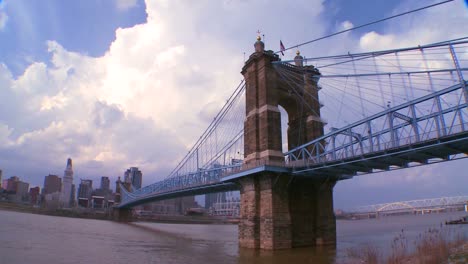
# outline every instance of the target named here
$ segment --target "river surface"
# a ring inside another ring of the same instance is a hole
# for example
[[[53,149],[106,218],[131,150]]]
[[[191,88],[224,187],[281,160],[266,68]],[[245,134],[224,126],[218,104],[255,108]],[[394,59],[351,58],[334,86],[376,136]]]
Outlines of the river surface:
[[[430,228],[449,229],[454,233],[468,235],[468,225],[446,226],[440,225],[447,220],[457,219],[468,214],[463,212],[422,215],[396,216],[374,219],[348,221],[337,220],[337,250],[316,250],[309,248],[275,251],[267,251],[238,249],[237,225],[205,225],[138,223],[126,224],[109,221],[69,218],[4,211],[0,211],[0,264],[13,263],[34,263],[38,264],[61,263],[112,264],[129,263],[142,264],[165,263],[192,263],[196,264],[219,263],[347,263],[346,253],[347,249],[361,245],[372,244],[384,250],[390,248],[391,242],[403,229],[406,238],[411,241]]]

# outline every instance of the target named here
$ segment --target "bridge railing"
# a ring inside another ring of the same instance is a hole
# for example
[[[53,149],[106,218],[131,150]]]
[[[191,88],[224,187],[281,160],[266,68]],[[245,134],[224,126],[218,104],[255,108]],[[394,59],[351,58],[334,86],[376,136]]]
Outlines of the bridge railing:
[[[334,129],[329,133],[310,142],[285,153],[287,164],[292,167],[300,167],[361,157],[364,155],[388,151],[433,140],[442,138],[467,131],[468,125],[467,110],[468,104],[464,102],[457,105],[433,111],[427,114],[422,114],[415,111],[420,104],[427,104],[427,102],[439,102],[443,96],[451,95],[457,97],[462,96],[463,85],[458,84],[429,95],[386,110],[340,129]],[[400,116],[404,116],[404,122],[395,122]],[[354,131],[366,131],[368,134],[361,134]],[[411,117],[406,114],[408,111],[413,113]],[[380,129],[374,130],[378,126],[373,124],[380,124]]]
[[[165,193],[177,190],[181,190],[194,187],[207,185],[220,182],[220,179],[225,175],[236,171],[243,165],[239,163],[225,166],[217,166],[210,169],[202,170],[201,168],[199,171],[169,178],[157,182],[130,193],[122,184],[121,189],[123,194],[122,199],[122,203],[148,196],[149,195],[153,195]]]

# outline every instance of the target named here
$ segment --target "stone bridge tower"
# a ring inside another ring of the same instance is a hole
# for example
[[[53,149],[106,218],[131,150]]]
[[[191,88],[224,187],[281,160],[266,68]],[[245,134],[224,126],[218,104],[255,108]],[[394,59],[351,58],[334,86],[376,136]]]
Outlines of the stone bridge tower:
[[[288,148],[293,148],[323,135],[323,123],[320,117],[320,104],[318,100],[318,78],[320,74],[313,66],[303,66],[299,52],[295,59],[295,65],[275,63],[280,61],[279,56],[271,51],[265,51],[263,42],[259,36],[254,46],[255,51],[246,62],[241,72],[246,82],[246,117],[244,125],[244,171],[235,179],[241,187],[241,208],[239,230],[239,242],[241,247],[269,249],[279,249],[303,246],[334,245],[336,241],[335,219],[333,209],[333,188],[336,181],[325,178],[314,178],[292,175],[290,169],[284,166],[284,156],[282,152],[280,105],[286,110],[289,118],[288,131]],[[304,81],[301,87],[293,87],[279,75],[278,67],[297,75]]]

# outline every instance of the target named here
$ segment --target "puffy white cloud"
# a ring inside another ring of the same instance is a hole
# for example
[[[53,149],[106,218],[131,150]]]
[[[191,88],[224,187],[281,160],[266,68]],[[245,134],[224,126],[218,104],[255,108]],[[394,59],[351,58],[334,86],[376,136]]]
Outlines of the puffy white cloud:
[[[341,30],[346,30],[350,29],[354,27],[353,23],[347,20],[341,23]]]
[[[363,51],[387,49],[421,45],[458,38],[467,36],[464,29],[468,19],[468,14],[464,5],[463,1],[457,1],[442,5],[397,18],[386,22],[383,32],[378,33],[373,31],[365,34],[360,38],[360,47]],[[400,6],[393,11],[394,15],[412,10],[422,6],[418,2],[403,2]],[[430,1],[435,4],[438,1]]]
[[[39,185],[47,173],[60,173],[67,157],[73,157],[77,177],[109,175],[119,175],[128,166],[140,166],[145,174],[146,184],[162,177],[179,161],[206,127],[242,78],[239,72],[242,65],[242,48],[248,44],[247,53],[252,52],[256,29],[271,24],[278,25],[282,23],[275,18],[291,6],[281,1],[277,1],[284,9],[276,8],[267,13],[257,12],[264,7],[262,3],[239,1],[207,3],[203,2],[147,1],[146,8],[148,15],[147,22],[128,28],[116,29],[116,38],[103,56],[93,57],[69,51],[59,43],[53,40],[47,42],[47,49],[51,56],[50,61],[32,62],[20,76],[14,77],[5,65],[0,65],[0,82],[5,88],[0,91],[0,97],[10,99],[0,106],[0,139],[6,144],[0,145],[0,162],[7,165],[6,171],[14,171]],[[320,2],[303,1],[298,4],[304,7],[300,12],[319,14],[322,8]],[[132,7],[137,1],[118,1],[117,6],[123,9]],[[238,38],[240,32],[245,32],[248,27],[253,31]],[[20,167],[20,162],[25,162],[27,166]]]

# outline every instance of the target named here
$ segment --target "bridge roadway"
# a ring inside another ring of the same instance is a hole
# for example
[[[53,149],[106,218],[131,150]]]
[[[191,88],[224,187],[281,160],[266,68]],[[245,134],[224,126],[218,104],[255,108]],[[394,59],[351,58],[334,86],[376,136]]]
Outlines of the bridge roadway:
[[[437,139],[433,139],[420,142],[416,144],[410,144],[382,151],[378,151],[360,156],[338,161],[333,161],[316,164],[309,164],[306,166],[301,166],[297,163],[292,166],[292,164],[285,164],[284,166],[265,164],[253,168],[243,169],[240,166],[232,168],[232,173],[228,174],[220,175],[219,180],[205,184],[196,183],[185,188],[173,190],[169,190],[165,192],[155,192],[146,194],[136,197],[118,205],[119,208],[129,208],[150,202],[186,196],[228,191],[239,190],[239,186],[231,181],[254,172],[269,171],[289,173],[297,176],[310,177],[332,177],[337,180],[347,179],[360,172],[364,174],[373,173],[375,169],[380,170],[391,170],[390,166],[408,167],[410,162],[427,163],[429,158],[438,158],[442,161],[448,161],[452,155],[464,153],[468,153],[468,130],[458,133]]]

